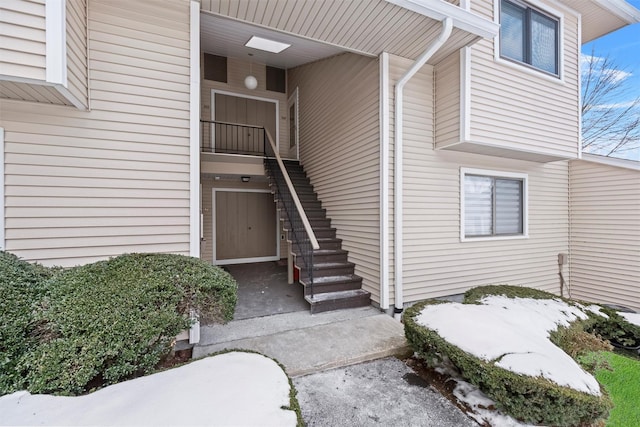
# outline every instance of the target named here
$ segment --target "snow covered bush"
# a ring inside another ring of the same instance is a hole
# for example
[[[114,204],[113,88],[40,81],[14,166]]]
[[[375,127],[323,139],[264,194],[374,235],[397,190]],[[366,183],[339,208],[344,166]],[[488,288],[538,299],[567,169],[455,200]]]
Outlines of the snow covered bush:
[[[204,320],[223,322],[232,318],[236,300],[237,285],[231,276],[222,270],[196,258],[167,254],[125,254],[111,259],[69,269],[57,274],[47,282],[48,294],[37,314],[37,323],[31,332],[39,344],[20,359],[19,370],[25,375],[25,388],[34,393],[80,394],[94,388],[153,372],[158,364],[170,351],[175,336],[191,324],[190,313],[194,311]]]
[[[611,406],[611,401],[595,379],[585,371],[566,353],[550,341],[550,334],[561,327],[567,328],[576,322],[588,321],[590,317],[579,305],[568,304],[555,296],[531,289],[501,286],[474,290],[468,293],[463,304],[434,301],[428,301],[417,304],[407,310],[404,315],[406,337],[416,352],[433,366],[444,364],[453,365],[466,380],[476,385],[498,404],[501,410],[527,423],[560,426],[573,426],[586,425],[607,417]]]

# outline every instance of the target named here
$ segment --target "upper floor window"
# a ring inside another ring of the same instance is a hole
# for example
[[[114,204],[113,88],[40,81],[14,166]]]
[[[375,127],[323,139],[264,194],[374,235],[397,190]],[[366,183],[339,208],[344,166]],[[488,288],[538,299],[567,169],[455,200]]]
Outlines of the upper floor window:
[[[462,206],[461,225],[462,229],[461,238],[465,239],[482,237],[486,238],[507,237],[527,237],[527,174],[508,173],[496,171],[478,170],[461,168],[461,198]]]
[[[500,0],[500,56],[504,58],[522,63],[551,74],[559,76],[559,19],[551,16],[518,1],[510,0]]]

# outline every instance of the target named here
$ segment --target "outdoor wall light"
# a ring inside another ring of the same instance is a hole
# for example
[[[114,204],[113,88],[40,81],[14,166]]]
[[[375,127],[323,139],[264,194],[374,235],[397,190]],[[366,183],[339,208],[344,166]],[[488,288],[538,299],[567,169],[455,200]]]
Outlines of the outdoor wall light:
[[[241,179],[242,182],[246,183],[250,181],[250,176],[242,176]]]
[[[252,75],[248,75],[244,80],[245,87],[250,90],[253,90],[257,88],[258,84],[257,78]]]

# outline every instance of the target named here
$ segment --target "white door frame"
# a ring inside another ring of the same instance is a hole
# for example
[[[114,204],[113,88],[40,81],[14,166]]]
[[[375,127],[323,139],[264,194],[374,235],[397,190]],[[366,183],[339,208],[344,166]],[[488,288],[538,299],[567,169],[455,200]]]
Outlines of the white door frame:
[[[277,150],[279,151],[280,132],[279,109],[279,100],[277,99],[268,98],[255,96],[234,92],[215,89],[211,89],[211,121],[215,121],[215,95],[218,94],[261,101],[273,103],[275,104],[275,117],[276,135],[274,136]],[[215,133],[210,130],[212,153],[215,153]]]
[[[270,189],[256,189],[234,188],[220,188],[214,187],[212,190],[212,261],[213,265],[218,265],[235,264],[261,262],[272,261],[280,261],[280,222],[274,201],[274,210],[276,210],[276,228],[276,252],[275,256],[230,259],[224,260],[217,260],[216,257],[217,244],[216,223],[216,192],[236,192],[259,193],[271,193]]]
[[[292,94],[288,99],[287,106],[287,115],[290,115],[291,105],[295,104],[294,114],[295,132],[294,139],[295,137],[295,143],[296,151],[295,160],[299,160],[300,156],[299,152],[300,148],[299,135],[299,89],[300,88],[296,87]],[[291,119],[289,116],[289,121],[286,123],[289,125]],[[287,131],[290,132],[290,127]],[[289,155],[291,154],[289,151]],[[289,143],[289,141],[286,142]]]

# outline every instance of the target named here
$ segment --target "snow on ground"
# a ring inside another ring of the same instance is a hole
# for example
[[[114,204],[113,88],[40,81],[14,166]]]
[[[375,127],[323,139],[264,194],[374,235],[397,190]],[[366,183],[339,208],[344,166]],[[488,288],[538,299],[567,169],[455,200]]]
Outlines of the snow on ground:
[[[640,313],[635,313],[619,312],[618,314],[627,320],[628,322],[638,326],[640,326]]]
[[[233,352],[202,359],[180,367],[113,385],[84,396],[68,397],[45,395],[32,395],[27,392],[19,392],[0,397],[0,425],[135,425],[139,426],[190,425],[225,426],[231,425],[296,426],[297,419],[294,411],[281,408],[290,404],[289,396],[290,386],[287,376],[273,360],[258,354],[238,352]]]
[[[586,393],[600,396],[600,387],[595,378],[584,370],[568,355],[549,340],[550,332],[555,330],[560,326],[566,326],[578,319],[586,319],[587,315],[577,307],[571,306],[559,300],[544,300],[524,298],[509,298],[502,296],[488,296],[481,301],[482,305],[453,303],[427,305],[416,318],[417,323],[438,332],[441,337],[465,351],[487,361],[494,361],[495,365],[519,374],[531,376],[542,376],[562,386],[567,386]]]

